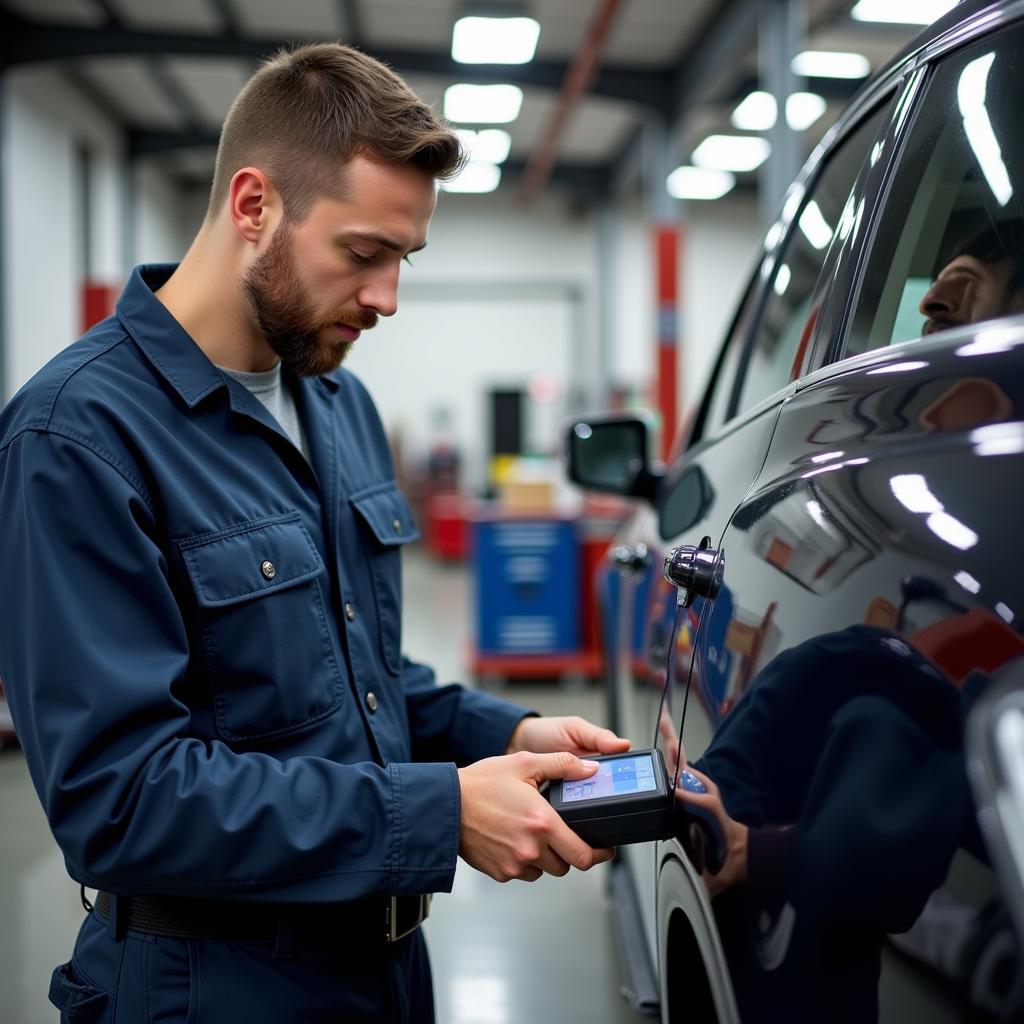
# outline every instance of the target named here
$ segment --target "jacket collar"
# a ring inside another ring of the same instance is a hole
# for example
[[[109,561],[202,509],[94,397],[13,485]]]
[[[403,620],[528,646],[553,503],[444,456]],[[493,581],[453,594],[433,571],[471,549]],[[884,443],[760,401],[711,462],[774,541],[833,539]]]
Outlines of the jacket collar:
[[[155,368],[190,408],[217,389],[228,386],[227,378],[209,359],[198,345],[154,294],[168,279],[177,268],[177,264],[140,265],[133,270],[117,304],[117,316],[127,331]],[[340,386],[335,373],[317,379],[317,383],[324,391],[333,392]]]

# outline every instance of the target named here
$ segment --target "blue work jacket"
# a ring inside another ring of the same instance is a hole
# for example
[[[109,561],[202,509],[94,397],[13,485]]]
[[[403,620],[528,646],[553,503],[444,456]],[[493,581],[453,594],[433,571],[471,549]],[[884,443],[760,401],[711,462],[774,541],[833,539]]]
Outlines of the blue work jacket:
[[[460,798],[456,766],[503,752],[523,710],[485,694],[436,683],[432,671],[401,656],[400,548],[417,536],[407,501],[396,485],[386,436],[369,394],[347,370],[293,382],[313,464],[308,463],[257,399],[213,365],[153,293],[174,267],[137,268],[111,316],[60,354],[23,387],[0,416],[0,672],[32,777],[72,878],[106,891],[285,901],[342,901],[371,895],[450,890],[459,846]]]

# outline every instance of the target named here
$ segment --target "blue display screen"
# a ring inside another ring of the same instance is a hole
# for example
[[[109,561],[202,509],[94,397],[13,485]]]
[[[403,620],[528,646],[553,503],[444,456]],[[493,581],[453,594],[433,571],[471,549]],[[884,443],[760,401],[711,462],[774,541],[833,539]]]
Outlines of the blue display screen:
[[[598,772],[590,778],[582,780],[564,780],[562,786],[562,802],[576,802],[653,791],[657,789],[652,755],[648,753],[601,762]]]

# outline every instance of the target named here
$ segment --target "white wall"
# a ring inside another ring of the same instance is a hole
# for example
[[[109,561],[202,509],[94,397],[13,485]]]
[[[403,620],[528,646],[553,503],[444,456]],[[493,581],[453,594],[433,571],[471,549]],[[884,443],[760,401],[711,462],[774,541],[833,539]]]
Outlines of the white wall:
[[[52,67],[33,66],[6,72],[2,114],[3,258],[4,399],[10,395],[50,358],[79,336],[81,320],[81,288],[84,273],[77,148],[84,143],[91,153],[90,192],[92,235],[89,266],[91,281],[119,289],[129,269],[125,247],[124,144],[119,130]],[[137,229],[134,247],[140,259],[164,258],[178,251],[182,220],[173,208],[177,200],[156,169],[143,174],[133,218]]]
[[[756,196],[744,195],[710,202],[692,201],[687,204],[685,214],[687,227],[682,258],[680,297],[680,332],[684,355],[680,362],[680,408],[686,410],[699,400],[722,341],[754,267],[762,237]]]
[[[139,162],[134,171],[134,205],[131,261],[136,264],[180,261],[199,227],[205,213],[205,203],[186,201],[177,185],[162,172],[156,159]]]
[[[80,321],[79,292],[83,270],[80,252],[81,241],[76,146],[85,142],[95,155],[93,175],[94,277],[116,282],[120,272],[118,253],[120,215],[116,191],[108,179],[121,158],[118,133],[49,68],[34,67],[7,73],[3,115],[3,266],[4,270],[5,388],[8,394],[77,335]]]
[[[478,490],[485,482],[487,436],[486,391],[495,387],[531,387],[552,393],[551,400],[530,405],[526,415],[526,444],[535,451],[554,450],[560,445],[561,426],[571,404],[570,390],[592,395],[596,386],[598,331],[596,230],[591,217],[571,214],[561,201],[549,198],[523,210],[512,195],[470,196],[441,193],[425,250],[411,257],[414,266],[403,268],[398,314],[358,341],[348,363],[373,392],[389,430],[401,434],[404,452],[413,457],[425,455],[433,439],[430,413],[441,405],[449,409],[457,442],[462,450],[467,487]]]

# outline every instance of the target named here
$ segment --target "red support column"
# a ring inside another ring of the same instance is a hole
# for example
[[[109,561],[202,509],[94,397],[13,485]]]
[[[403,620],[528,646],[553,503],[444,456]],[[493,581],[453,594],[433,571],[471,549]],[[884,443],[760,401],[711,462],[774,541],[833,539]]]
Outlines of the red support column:
[[[677,225],[662,223],[655,226],[655,255],[657,286],[657,373],[656,388],[657,406],[662,417],[661,457],[667,460],[673,447],[678,429],[678,405],[677,401],[678,383],[678,261],[681,231]]]
[[[81,329],[83,333],[100,321],[113,314],[115,308],[118,291],[113,287],[88,279],[83,281],[80,288],[81,306]]]

